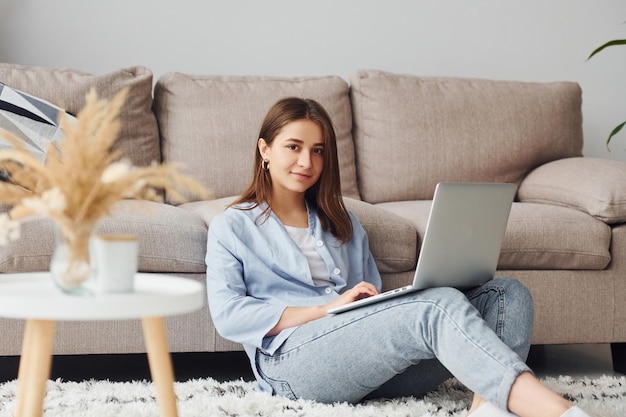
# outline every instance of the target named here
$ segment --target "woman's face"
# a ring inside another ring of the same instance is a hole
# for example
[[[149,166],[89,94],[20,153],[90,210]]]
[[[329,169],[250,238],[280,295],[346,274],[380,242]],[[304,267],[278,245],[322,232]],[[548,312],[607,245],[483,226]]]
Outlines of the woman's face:
[[[314,121],[303,119],[287,123],[278,133],[269,147],[263,138],[259,139],[258,147],[263,159],[269,163],[269,170],[272,181],[272,188],[275,197],[284,193],[293,193],[302,194],[317,182],[324,168],[324,143],[322,129]]]

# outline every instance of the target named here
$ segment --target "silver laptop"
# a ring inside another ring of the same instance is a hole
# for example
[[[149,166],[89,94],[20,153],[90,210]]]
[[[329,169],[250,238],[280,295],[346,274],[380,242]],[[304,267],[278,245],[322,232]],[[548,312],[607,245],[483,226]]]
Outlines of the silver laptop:
[[[515,184],[501,183],[439,183],[436,188],[412,284],[327,310],[329,314],[336,314],[410,292],[435,287],[451,287],[465,289],[480,285],[494,278],[503,239],[511,207],[517,188]]]

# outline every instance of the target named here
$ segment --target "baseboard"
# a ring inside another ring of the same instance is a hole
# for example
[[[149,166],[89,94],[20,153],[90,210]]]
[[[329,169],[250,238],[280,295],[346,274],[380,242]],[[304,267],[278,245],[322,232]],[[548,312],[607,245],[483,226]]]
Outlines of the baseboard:
[[[626,343],[611,343],[611,350],[613,366],[613,370],[622,374],[626,374]]]
[[[150,380],[151,376],[146,354],[94,354],[92,355],[55,355],[52,360],[51,379],[61,379],[67,381],[79,381],[93,379],[121,382],[136,380]],[[246,380],[254,379],[247,357],[244,352],[189,352],[187,353],[172,353],[172,363],[174,368],[175,380],[183,382],[192,379],[210,377],[219,381],[223,381],[242,378]],[[0,382],[6,382],[17,378],[19,366],[19,356],[0,357]]]

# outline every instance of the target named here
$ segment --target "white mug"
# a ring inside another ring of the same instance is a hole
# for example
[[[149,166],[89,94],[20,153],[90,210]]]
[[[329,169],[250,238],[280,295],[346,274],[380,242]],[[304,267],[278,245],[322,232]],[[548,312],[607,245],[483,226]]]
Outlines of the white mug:
[[[95,276],[95,292],[99,294],[118,293],[126,293],[134,291],[134,283],[135,277],[138,267],[138,236],[131,234],[101,234],[94,237],[92,243],[91,255]]]

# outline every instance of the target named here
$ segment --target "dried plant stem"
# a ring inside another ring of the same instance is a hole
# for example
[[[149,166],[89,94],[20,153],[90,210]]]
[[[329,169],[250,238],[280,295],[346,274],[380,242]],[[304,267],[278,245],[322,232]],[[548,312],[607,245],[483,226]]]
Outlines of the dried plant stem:
[[[77,285],[88,277],[89,257],[89,240],[98,220],[109,213],[112,207],[119,201],[126,198],[145,199],[155,199],[156,190],[162,189],[181,201],[185,201],[185,191],[210,199],[211,194],[200,182],[179,172],[176,165],[170,164],[154,165],[138,168],[119,160],[122,152],[111,150],[122,128],[119,115],[129,89],[123,89],[111,101],[101,100],[93,90],[86,96],[86,105],[78,114],[76,120],[71,120],[62,112],[59,123],[66,137],[57,147],[50,144],[45,165],[32,155],[15,136],[7,132],[0,132],[14,148],[0,151],[0,166],[9,173],[11,182],[0,182],[0,203],[6,203],[13,206],[3,224],[11,225],[11,221],[24,219],[33,214],[46,216],[55,222],[64,240],[68,254],[65,270],[61,272],[68,285]],[[7,232],[0,229],[0,241],[7,241]]]
[[[74,222],[79,223],[84,220],[87,212],[97,195],[100,187],[100,183],[96,183],[87,196],[84,201],[77,214]]]

